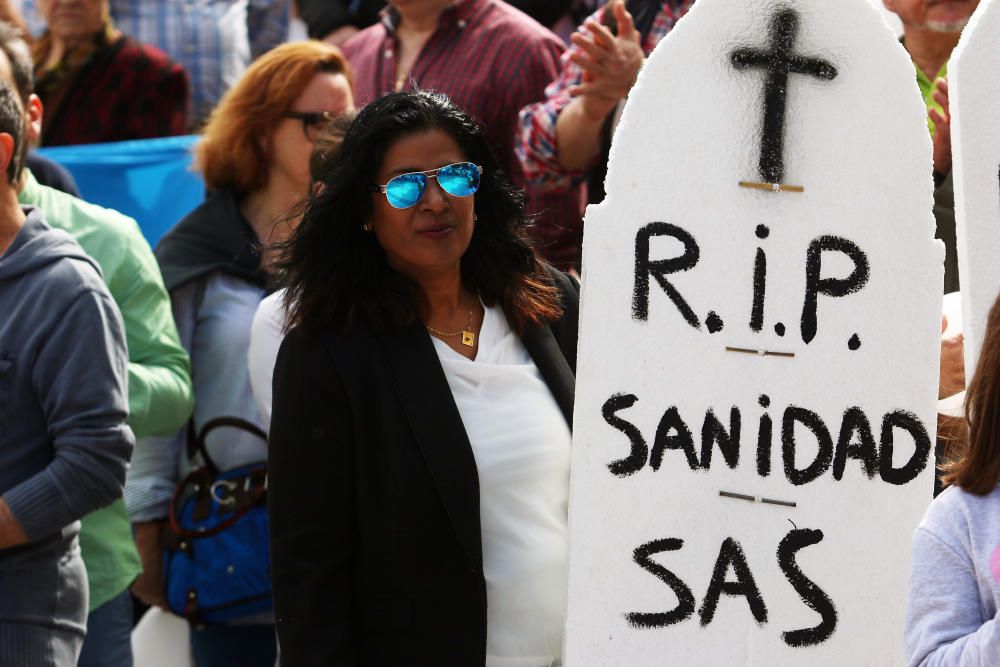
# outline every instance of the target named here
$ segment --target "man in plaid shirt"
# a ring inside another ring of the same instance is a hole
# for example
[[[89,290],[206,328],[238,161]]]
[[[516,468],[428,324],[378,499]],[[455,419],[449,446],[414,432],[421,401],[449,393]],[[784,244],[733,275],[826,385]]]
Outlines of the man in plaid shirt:
[[[556,193],[543,192],[527,183],[514,151],[518,110],[544,97],[545,86],[557,76],[564,45],[553,33],[501,0],[390,0],[381,22],[364,30],[342,46],[355,72],[355,100],[362,105],[392,90],[432,89],[448,95],[482,123],[486,135],[502,166],[516,186],[527,186],[527,212],[538,216],[531,232],[537,240],[541,254],[561,269],[579,268],[584,189],[579,182]]]
[[[547,87],[545,100],[525,107],[519,115],[519,132],[516,151],[528,182],[545,189],[559,191],[583,180],[591,168],[605,168],[600,159],[610,140],[611,123],[633,84],[644,59],[689,9],[695,0],[631,0],[627,4],[621,0],[613,0],[589,18],[571,38],[573,45],[562,57],[562,68],[558,78]]]

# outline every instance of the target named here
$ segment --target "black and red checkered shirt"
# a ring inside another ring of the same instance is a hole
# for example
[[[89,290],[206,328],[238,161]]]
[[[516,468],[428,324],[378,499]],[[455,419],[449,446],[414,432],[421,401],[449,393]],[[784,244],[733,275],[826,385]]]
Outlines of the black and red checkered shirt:
[[[525,187],[527,182],[514,152],[518,113],[522,107],[544,99],[545,87],[558,76],[564,44],[552,33],[519,11],[498,0],[459,0],[442,13],[435,32],[422,49],[407,78],[403,90],[423,89],[443,92],[480,121],[501,164],[517,185]],[[542,255],[561,268],[579,267],[585,193],[583,184],[558,193],[549,193],[527,186],[527,211],[538,216],[533,232]],[[383,94],[395,90],[398,50],[394,30],[400,18],[391,10],[386,10],[381,22],[366,29],[346,43],[344,51],[355,71],[355,93],[357,102],[363,105]]]
[[[187,76],[182,67],[169,59],[162,51],[127,37],[122,37],[100,52],[77,74],[58,104],[52,104],[43,97],[44,112],[41,144],[45,146],[96,143],[160,137],[184,134],[187,128],[189,90]]]

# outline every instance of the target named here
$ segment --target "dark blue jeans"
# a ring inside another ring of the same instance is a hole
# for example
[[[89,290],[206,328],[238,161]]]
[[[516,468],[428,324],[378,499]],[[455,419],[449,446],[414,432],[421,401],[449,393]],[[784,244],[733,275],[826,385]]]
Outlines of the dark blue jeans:
[[[191,628],[191,647],[197,667],[274,667],[277,653],[276,637],[274,625],[216,626]]]
[[[133,608],[130,592],[127,590],[90,613],[87,620],[87,633],[77,665],[81,667],[133,667],[133,661],[131,646],[131,633],[133,625]]]

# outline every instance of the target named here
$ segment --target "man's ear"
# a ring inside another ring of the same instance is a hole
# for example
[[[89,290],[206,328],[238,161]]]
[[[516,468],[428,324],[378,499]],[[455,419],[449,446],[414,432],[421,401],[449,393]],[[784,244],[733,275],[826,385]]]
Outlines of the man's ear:
[[[27,139],[30,145],[37,143],[41,135],[43,112],[43,105],[38,95],[32,94],[29,98],[26,111],[27,119]]]
[[[14,157],[14,139],[10,133],[0,133],[0,177],[4,182],[8,182],[7,175],[8,168]]]
[[[887,10],[891,12],[896,13],[895,0],[883,0],[883,4]]]

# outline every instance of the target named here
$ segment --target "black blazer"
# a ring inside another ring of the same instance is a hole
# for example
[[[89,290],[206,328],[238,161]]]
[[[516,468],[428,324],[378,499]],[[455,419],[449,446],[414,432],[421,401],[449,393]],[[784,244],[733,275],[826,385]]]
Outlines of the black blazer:
[[[403,667],[469,667],[485,664],[487,606],[481,540],[478,475],[473,452],[433,344],[424,327],[418,323],[398,335],[383,335],[359,325],[348,335],[312,336],[299,329],[291,331],[281,347],[274,374],[274,396],[269,453],[269,497],[273,591],[283,665],[295,667],[361,665]],[[572,425],[578,316],[578,287],[568,276],[556,274],[565,311],[560,321],[528,330],[522,340],[568,422]]]

